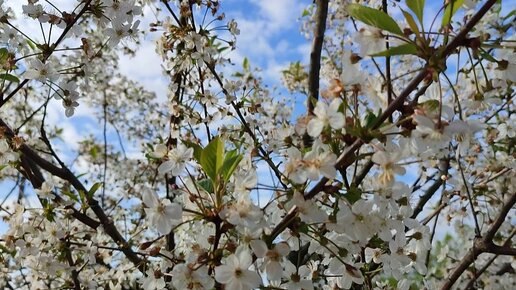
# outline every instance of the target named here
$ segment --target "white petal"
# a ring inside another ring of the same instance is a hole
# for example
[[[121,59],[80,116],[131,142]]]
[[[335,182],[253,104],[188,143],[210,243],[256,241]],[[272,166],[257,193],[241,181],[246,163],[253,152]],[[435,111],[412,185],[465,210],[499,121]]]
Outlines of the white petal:
[[[142,195],[142,199],[145,205],[150,208],[154,208],[158,206],[159,204],[159,202],[158,197],[156,193],[148,189],[144,189]]]
[[[372,159],[373,162],[378,164],[381,165],[386,164],[390,161],[388,157],[387,159],[386,153],[383,151],[378,151],[373,154]]]
[[[322,119],[326,118],[327,114],[328,107],[324,102],[320,101],[319,101],[316,106],[314,110],[314,114],[318,117]]]
[[[250,267],[252,263],[252,257],[248,251],[247,250],[243,250],[238,253],[238,259],[241,267],[246,269]]]
[[[156,213],[151,221],[153,225],[155,225],[159,233],[164,235],[170,233],[171,229],[172,231],[173,224],[171,219],[165,215]]]
[[[220,283],[225,284],[226,284],[232,280],[233,276],[233,269],[228,266],[224,265],[222,265],[215,268],[215,280]]]
[[[242,279],[244,283],[249,287],[245,289],[253,289],[257,287],[261,284],[261,280],[262,281],[260,277],[256,272],[248,270],[245,271],[243,271],[242,275],[243,273]]]
[[[175,166],[173,161],[168,160],[168,161],[163,162],[158,168],[159,175],[160,174],[165,174],[171,171]]]
[[[28,70],[24,73],[23,77],[29,79],[38,79],[40,76],[39,72],[33,69],[30,69]]]
[[[263,258],[267,252],[268,250],[267,246],[265,242],[261,240],[252,240],[250,243],[252,249],[258,258]]]
[[[278,252],[281,256],[286,256],[290,251],[290,249],[287,243],[286,242],[282,242],[280,243],[275,245],[274,250]]]
[[[266,268],[267,278],[272,281],[277,281],[281,280],[283,270],[280,263],[278,262],[273,261],[268,264]]]
[[[337,112],[335,113],[334,113],[329,116],[329,120],[330,126],[334,129],[340,129],[344,127],[345,121],[343,113]]]
[[[172,203],[172,204],[166,206],[165,208],[165,212],[166,216],[172,219],[177,220],[181,219],[182,217],[182,206],[176,203]]]
[[[154,152],[151,153],[152,157],[159,158],[163,158],[167,153],[167,147],[163,144],[159,144],[155,146]]]
[[[318,137],[321,133],[324,127],[324,122],[317,118],[314,118],[310,120],[307,126],[307,133],[312,137]]]

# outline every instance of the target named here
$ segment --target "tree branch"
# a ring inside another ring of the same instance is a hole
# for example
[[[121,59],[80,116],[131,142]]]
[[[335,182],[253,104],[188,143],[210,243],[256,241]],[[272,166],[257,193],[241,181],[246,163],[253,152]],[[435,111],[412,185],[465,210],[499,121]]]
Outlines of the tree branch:
[[[449,290],[453,285],[477,258],[481,253],[490,253],[514,255],[516,251],[515,249],[498,246],[493,243],[493,238],[505,220],[505,218],[516,202],[516,193],[513,193],[507,200],[501,209],[496,220],[491,226],[483,237],[478,237],[476,238],[472,247],[453,271],[449,275],[440,289],[443,290]]]
[[[309,92],[308,99],[308,114],[313,116],[314,104],[318,99],[320,75],[321,58],[321,54],[323,45],[324,37],[326,26],[326,22],[328,10],[328,0],[315,0],[317,8],[315,16],[316,20],[314,32],[314,36],[310,56],[310,63],[308,81]]]
[[[307,110],[308,116],[312,116],[314,113],[315,104],[317,103],[319,91],[321,56],[323,46],[327,15],[328,11],[328,0],[316,0],[315,2],[317,7],[315,17],[316,21],[314,31],[314,36],[311,49],[308,79],[308,87]],[[306,132],[303,137],[303,143],[306,148],[314,141]]]
[[[464,289],[469,290],[469,289],[473,289],[473,286],[475,282],[488,268],[498,257],[500,255],[495,255],[488,261],[485,264],[482,268],[474,272],[474,276],[468,283]],[[511,235],[507,238],[503,245],[504,246],[509,246],[511,242],[512,238],[516,233],[516,230],[514,230]]]
[[[425,205],[442,185],[445,181],[441,178],[442,174],[447,176],[450,164],[450,160],[447,158],[440,161],[439,166],[439,173],[435,181],[426,191],[420,198],[412,214],[411,218],[415,219],[419,213],[423,211]]]

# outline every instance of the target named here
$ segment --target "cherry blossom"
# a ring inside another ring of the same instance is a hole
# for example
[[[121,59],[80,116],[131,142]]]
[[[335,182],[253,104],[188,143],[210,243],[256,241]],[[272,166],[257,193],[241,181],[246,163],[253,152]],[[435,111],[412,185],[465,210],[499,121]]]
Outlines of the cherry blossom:
[[[30,68],[25,72],[24,77],[30,79],[34,79],[44,83],[48,81],[53,82],[57,81],[59,79],[60,75],[56,70],[51,62],[44,63],[38,59],[33,59],[30,64]]]
[[[340,111],[339,113],[339,108],[342,103],[339,99],[333,99],[329,105],[321,101],[318,102],[314,110],[315,118],[310,120],[307,126],[307,131],[310,136],[314,137],[318,137],[321,133],[323,129],[329,125],[334,130],[341,129],[344,125],[344,116]]]
[[[252,263],[252,258],[249,252],[244,249],[240,249],[240,251],[227,257],[224,264],[215,268],[215,277],[216,281],[225,285],[226,289],[231,290],[238,290],[251,289],[258,286],[261,282],[260,276],[256,272],[248,269]]]
[[[188,161],[192,158],[193,154],[193,149],[189,148],[182,144],[180,144],[175,148],[168,150],[166,146],[162,144],[158,144],[155,149],[152,155],[157,158],[163,158],[166,160],[157,168],[160,174],[170,173],[174,176],[180,175],[184,170]]]
[[[142,199],[146,207],[145,210],[146,213],[149,217],[151,225],[156,227],[157,230],[162,234],[166,234],[171,231],[173,226],[179,223],[182,216],[182,207],[178,204],[172,203],[167,199],[160,200],[156,193],[151,191],[150,189],[143,189]]]

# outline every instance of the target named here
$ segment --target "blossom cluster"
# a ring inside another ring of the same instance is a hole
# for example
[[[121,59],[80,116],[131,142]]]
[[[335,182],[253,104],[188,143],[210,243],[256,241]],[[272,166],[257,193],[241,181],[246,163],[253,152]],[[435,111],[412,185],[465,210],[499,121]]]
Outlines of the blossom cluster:
[[[303,32],[313,41],[311,64],[292,63],[282,72],[286,90],[270,89],[247,58],[237,70],[227,54],[236,49],[240,28],[235,20],[227,19],[219,1],[159,1],[79,0],[69,10],[45,1],[32,0],[21,6],[21,16],[0,0],[0,184],[20,193],[0,208],[8,227],[0,239],[0,287],[15,289],[248,289],[448,289],[453,285],[490,289],[494,284],[507,289],[514,288],[514,249],[511,245],[516,197],[514,84],[516,80],[514,12],[506,13],[496,1],[461,1],[460,10],[452,2],[443,4],[441,27],[428,26],[423,17],[432,17],[421,0],[386,3],[382,1],[316,1],[301,16]],[[119,53],[133,54],[143,33],[160,34],[155,44],[169,88],[166,96],[156,96],[118,72]],[[101,127],[72,149],[74,158],[62,158],[71,152],[60,146],[68,141],[60,125],[50,126],[48,120],[53,100],[61,100],[65,115],[72,118],[79,106],[88,108]],[[18,16],[41,26],[42,38],[26,34],[16,25]],[[306,96],[306,111],[299,112],[294,96]],[[449,225],[455,231],[445,236],[439,227]],[[126,146],[136,147],[140,154],[126,153]],[[148,12],[152,15],[149,27],[142,27]],[[479,254],[497,254],[492,261]],[[387,11],[402,11],[393,19]]]

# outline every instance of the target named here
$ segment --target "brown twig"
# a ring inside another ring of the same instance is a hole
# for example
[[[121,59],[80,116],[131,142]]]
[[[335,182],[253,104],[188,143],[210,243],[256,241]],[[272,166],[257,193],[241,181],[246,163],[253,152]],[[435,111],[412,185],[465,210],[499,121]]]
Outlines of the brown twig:
[[[424,193],[420,198],[417,204],[414,209],[413,213],[411,217],[415,219],[419,213],[423,211],[425,205],[442,185],[444,181],[440,176],[447,176],[450,165],[450,160],[446,158],[440,161],[439,166],[439,173],[436,177],[435,181]]]
[[[315,17],[316,21],[315,25],[314,34],[310,56],[310,61],[308,81],[308,87],[309,91],[308,100],[308,114],[313,116],[314,104],[318,99],[320,75],[321,55],[326,27],[326,22],[328,10],[328,0],[315,0],[317,7]]]
[[[310,59],[308,81],[307,112],[308,116],[313,116],[315,105],[318,99],[319,93],[320,70],[321,64],[321,55],[323,46],[325,30],[326,30],[326,22],[328,10],[328,0],[316,0],[315,2],[317,7],[315,15],[315,24],[314,33],[310,55]],[[309,147],[313,140],[306,132],[303,137],[303,143],[305,147]]]

